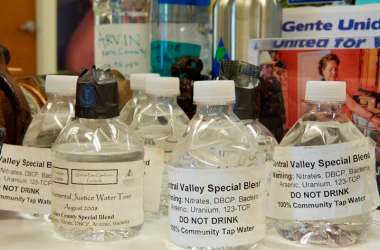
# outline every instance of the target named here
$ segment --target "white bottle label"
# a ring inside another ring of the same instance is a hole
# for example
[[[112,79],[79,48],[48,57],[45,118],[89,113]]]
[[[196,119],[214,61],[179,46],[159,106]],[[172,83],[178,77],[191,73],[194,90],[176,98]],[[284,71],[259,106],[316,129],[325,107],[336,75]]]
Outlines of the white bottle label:
[[[109,24],[95,25],[95,64],[101,68],[109,68],[116,69],[123,73],[125,76],[131,73],[142,72],[149,72],[149,24],[139,23],[131,23],[123,24]]]
[[[155,213],[159,211],[160,203],[160,199],[162,191],[163,173],[165,168],[164,157],[164,153],[163,149],[157,147],[153,147],[145,146],[144,149],[144,161],[145,165],[144,186],[144,211],[152,212]]]
[[[264,192],[264,168],[260,169],[256,167],[248,168],[213,169],[185,169],[169,167],[169,199],[170,203],[169,207],[170,239],[178,245],[185,247],[233,247],[241,245],[253,244],[264,238],[265,233]]]
[[[293,147],[283,147],[279,146],[275,148],[271,182],[269,216],[276,219],[297,220],[321,220],[342,218],[365,213],[375,209],[379,202],[378,192],[376,188],[374,147],[366,137],[352,142],[319,146]]]
[[[44,148],[38,148],[18,146],[3,144],[2,143],[0,159],[0,210],[10,210],[34,214],[49,214],[51,201],[50,198],[51,172],[52,167],[51,154],[51,150]]]
[[[52,220],[56,225],[69,230],[75,228],[84,229],[89,228],[111,230],[140,225],[143,223],[143,165],[142,161],[127,162],[87,163],[65,161],[61,159],[55,159],[53,171],[52,200]]]

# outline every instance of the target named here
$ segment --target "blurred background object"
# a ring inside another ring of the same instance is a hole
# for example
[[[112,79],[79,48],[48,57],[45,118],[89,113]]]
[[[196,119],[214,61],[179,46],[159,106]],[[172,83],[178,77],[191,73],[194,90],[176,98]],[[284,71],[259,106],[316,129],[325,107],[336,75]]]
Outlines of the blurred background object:
[[[199,58],[203,64],[202,74],[209,74],[211,70],[211,48],[210,44],[211,40],[210,10],[210,0],[153,0],[152,14],[152,30],[151,53],[151,69],[153,73],[158,73],[162,76],[170,76],[172,66],[177,63],[179,59],[186,56]]]
[[[251,120],[259,118],[260,112],[260,92],[258,88],[260,83],[259,77],[260,71],[259,67],[242,61],[224,60],[221,65],[220,79],[234,80],[235,84],[235,89],[236,99],[234,107],[234,112],[240,119],[245,120]]]
[[[36,48],[37,43],[36,36],[36,4],[35,0],[15,0],[11,1],[3,1],[0,10],[1,21],[0,24],[0,43],[6,47],[12,53],[12,61],[10,61],[8,66],[12,69],[18,69],[12,71],[12,74],[17,75],[31,75],[36,74],[37,64],[36,66],[37,58]]]
[[[235,0],[216,0],[213,6],[212,16],[213,22],[213,37],[212,41],[213,49],[213,57],[217,57],[217,61],[213,65],[213,71],[217,71],[216,67],[220,67],[220,63],[222,59],[226,59],[248,61],[249,40],[257,38],[270,38],[281,37],[282,17],[282,8],[279,0],[247,0],[243,1]],[[221,56],[219,51],[222,45],[227,56]]]
[[[180,78],[180,90],[181,94],[177,98],[178,105],[183,109],[187,116],[191,119],[194,115],[196,111],[196,106],[193,100],[193,85],[194,81],[207,80],[210,78],[206,75],[201,75],[204,66],[201,60],[197,57],[186,56],[180,58],[171,68],[171,75]]]
[[[11,144],[21,145],[26,130],[31,120],[31,114],[29,106],[19,84],[8,71],[7,67],[11,60],[9,50],[0,44],[0,127],[5,128],[5,137],[4,142]]]
[[[46,104],[47,98],[44,89],[45,76],[26,76],[24,77],[15,77],[15,81],[19,84],[24,95],[28,103],[31,113],[32,117],[33,116],[39,112],[42,106]]]
[[[93,28],[90,23],[81,22],[84,30],[87,23],[87,30],[80,33],[74,33],[72,38],[78,40],[72,45],[77,47],[77,42],[83,43],[86,46],[91,43],[84,43],[83,34],[87,33],[89,36],[89,29],[94,30],[93,40],[94,56],[95,64],[100,68],[109,68],[118,69],[128,80],[131,73],[144,73],[149,72],[150,68],[149,63],[150,55],[149,51],[150,43],[150,14],[151,0],[94,0],[93,4],[94,19],[95,21]],[[72,50],[67,53],[74,55],[76,51]],[[90,40],[86,36],[85,40]]]
[[[119,106],[120,110],[121,110],[129,99],[131,99],[132,95],[132,92],[130,86],[130,81],[125,79],[124,75],[119,71],[114,69],[112,71],[116,79],[118,85],[119,97]]]
[[[65,70],[78,73],[86,68],[90,68],[94,63],[94,17],[92,9],[92,0],[57,0],[57,22],[56,26],[57,32],[57,64],[58,70]]]

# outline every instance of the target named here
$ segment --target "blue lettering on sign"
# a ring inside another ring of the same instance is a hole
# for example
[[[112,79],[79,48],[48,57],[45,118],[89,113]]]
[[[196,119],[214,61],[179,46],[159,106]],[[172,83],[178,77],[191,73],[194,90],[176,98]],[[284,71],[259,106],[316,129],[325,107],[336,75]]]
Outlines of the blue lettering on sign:
[[[374,37],[374,48],[380,48],[380,37]]]
[[[379,30],[380,28],[380,19],[374,21],[373,22],[371,18],[367,18],[367,20],[363,21],[358,21],[352,18],[348,20],[344,19],[340,19],[338,25],[338,29],[341,30]]]
[[[344,37],[342,38],[328,38],[312,39],[314,38],[306,39],[280,39],[272,41],[272,49],[303,49],[326,48],[330,47],[337,48],[363,48],[367,46],[367,38]],[[375,37],[375,43],[374,47],[380,47],[380,37]],[[331,45],[329,44],[331,39]]]
[[[367,40],[366,38],[336,38],[334,47],[337,48],[359,48],[363,47],[363,44],[365,44]]]
[[[333,24],[329,22],[324,23],[322,20],[318,20],[314,22],[304,23],[297,23],[293,21],[284,22],[282,26],[282,30],[285,32],[295,32],[314,31],[331,31],[333,27]]]
[[[294,31],[294,23],[296,22],[292,21],[290,21],[283,23],[282,28],[282,30],[285,32],[290,32]]]
[[[301,22],[297,23],[296,21],[287,21],[282,24],[282,32],[296,32],[319,31],[332,31],[334,27],[332,22],[324,22],[321,20],[317,20],[312,22],[304,22],[306,23]],[[376,31],[380,30],[380,18],[374,20],[370,18],[363,20],[357,20],[353,18],[347,19],[340,19],[337,25],[337,29],[343,31]]]
[[[297,48],[325,48],[327,47],[329,43],[329,39],[325,38],[327,39],[302,39],[282,40],[274,40],[272,45],[274,49]]]

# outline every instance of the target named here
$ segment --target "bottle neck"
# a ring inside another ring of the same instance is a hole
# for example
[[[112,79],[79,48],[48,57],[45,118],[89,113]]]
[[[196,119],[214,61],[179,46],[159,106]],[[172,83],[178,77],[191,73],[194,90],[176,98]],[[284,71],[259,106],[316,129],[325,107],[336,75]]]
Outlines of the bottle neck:
[[[202,104],[197,104],[197,114],[205,116],[216,116],[227,113],[232,112],[233,108],[233,104],[231,103],[227,104],[218,105]]]
[[[341,103],[310,103],[312,110],[312,111],[317,112],[337,113],[341,113],[342,112],[343,104]]]
[[[176,106],[177,102],[177,97],[175,96],[162,96],[148,95],[149,101],[149,103],[154,103],[152,104],[158,103],[165,104],[169,104],[173,105],[174,103]]]
[[[132,97],[134,98],[143,97],[141,96],[146,96],[145,92],[142,90],[133,90],[133,92]]]
[[[75,99],[75,94],[55,93],[47,93],[47,98],[48,102],[61,102],[74,103]]]
[[[95,124],[103,124],[117,122],[115,121],[119,118],[116,117],[106,118],[98,118],[100,119],[90,118],[76,117],[75,119],[81,123],[83,123],[88,124],[86,123]]]
[[[342,112],[343,103],[313,103],[307,102],[306,110],[305,111],[302,119],[306,121],[308,120],[315,121],[319,121],[323,122],[335,120],[334,121],[346,122],[350,120],[346,115],[344,112]]]

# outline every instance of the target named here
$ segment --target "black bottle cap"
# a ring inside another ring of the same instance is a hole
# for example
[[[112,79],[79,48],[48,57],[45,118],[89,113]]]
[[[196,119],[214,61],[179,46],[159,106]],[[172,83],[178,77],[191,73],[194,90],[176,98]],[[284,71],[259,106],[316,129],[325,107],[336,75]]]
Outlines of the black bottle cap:
[[[86,70],[82,72],[78,80],[76,93],[75,116],[79,118],[96,119],[105,119],[119,116],[119,95],[117,82],[110,68],[106,70],[98,69],[94,66],[90,70]]]

